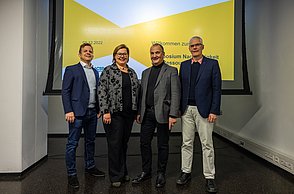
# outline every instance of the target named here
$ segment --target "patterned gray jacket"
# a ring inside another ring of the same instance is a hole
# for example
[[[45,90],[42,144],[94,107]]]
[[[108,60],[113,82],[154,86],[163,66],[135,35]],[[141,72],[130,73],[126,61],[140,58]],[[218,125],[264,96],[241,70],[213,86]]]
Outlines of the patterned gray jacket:
[[[112,63],[114,64],[105,67],[100,77],[98,85],[98,95],[100,110],[101,114],[118,112],[123,110],[122,89],[122,74],[115,63]],[[132,110],[137,111],[138,106],[137,101],[138,103],[138,99],[140,84],[136,73],[131,67],[127,66],[131,82],[132,100]]]

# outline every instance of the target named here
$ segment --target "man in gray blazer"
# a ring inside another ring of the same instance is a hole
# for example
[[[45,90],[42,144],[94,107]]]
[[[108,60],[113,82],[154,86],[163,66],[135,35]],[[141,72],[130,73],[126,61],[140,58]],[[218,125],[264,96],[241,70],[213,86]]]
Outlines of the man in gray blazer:
[[[152,64],[153,66],[143,71],[141,82],[141,96],[139,99],[139,104],[137,122],[141,123],[140,144],[142,159],[142,173],[132,180],[132,184],[138,184],[143,181],[151,178],[152,154],[151,142],[154,134],[155,128],[157,129],[158,164],[156,184],[157,188],[165,186],[165,175],[169,151],[169,137],[170,131],[176,122],[176,118],[179,117],[180,95],[180,83],[177,69],[168,65],[164,62],[164,49],[162,45],[158,44],[153,44],[150,49],[150,53]]]

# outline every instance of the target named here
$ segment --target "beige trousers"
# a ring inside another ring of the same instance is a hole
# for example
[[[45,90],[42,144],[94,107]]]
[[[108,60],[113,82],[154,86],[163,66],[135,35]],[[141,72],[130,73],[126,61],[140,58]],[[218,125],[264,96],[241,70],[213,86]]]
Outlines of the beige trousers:
[[[213,128],[214,124],[208,122],[206,118],[201,117],[196,106],[188,106],[186,111],[182,117],[182,135],[183,141],[181,149],[182,159],[182,164],[181,171],[187,173],[191,173],[192,169],[193,155],[193,147],[196,129],[197,129],[199,136],[202,148],[203,168],[203,174],[206,179],[214,179],[215,174],[214,155],[214,151],[212,135]]]

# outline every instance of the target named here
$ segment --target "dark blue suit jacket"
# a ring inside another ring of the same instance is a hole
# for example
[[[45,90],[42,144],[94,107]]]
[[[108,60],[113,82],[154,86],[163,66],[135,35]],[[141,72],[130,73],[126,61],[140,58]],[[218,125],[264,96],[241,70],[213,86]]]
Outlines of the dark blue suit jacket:
[[[88,107],[89,100],[90,96],[90,91],[85,72],[84,73],[83,67],[79,62],[78,64],[66,67],[62,85],[62,99],[64,110],[65,113],[72,112],[74,112],[75,116],[84,116]],[[96,80],[96,90],[98,89],[98,85],[99,75],[98,71],[93,68],[92,68],[95,74]],[[96,105],[97,113],[99,112],[98,99],[97,92],[96,94]]]
[[[198,110],[200,114],[203,118],[207,118],[210,113],[217,114],[215,115],[220,115],[221,90],[221,75],[219,65],[217,60],[212,59],[205,57],[203,57],[202,65],[201,63],[199,71],[196,81],[195,90],[195,99]],[[187,107],[189,95],[190,83],[191,59],[181,62],[180,71],[180,77],[182,94],[181,95],[181,114],[185,114],[184,113]]]

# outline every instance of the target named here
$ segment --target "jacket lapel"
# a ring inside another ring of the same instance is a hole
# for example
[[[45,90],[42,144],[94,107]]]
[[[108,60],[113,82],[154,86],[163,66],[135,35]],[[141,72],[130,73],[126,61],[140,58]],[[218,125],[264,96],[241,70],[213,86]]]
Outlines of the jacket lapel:
[[[78,65],[79,69],[78,67],[79,74],[80,72],[82,76],[84,81],[86,84],[89,89],[89,87],[85,72],[84,71],[83,67],[79,62],[79,67]]]
[[[164,62],[163,66],[162,66],[159,74],[156,82],[155,87],[156,88],[159,82],[163,76],[163,75],[167,68],[167,66]]]
[[[191,69],[192,63],[191,65],[192,61],[193,60],[188,61],[189,64],[187,66],[188,70],[187,68],[187,71],[184,71],[187,73],[188,81],[188,88],[190,88],[191,76]]]
[[[207,65],[206,66],[207,61],[205,57],[203,55],[203,60],[201,65],[200,66],[196,81],[196,84],[200,78],[200,77]]]
[[[99,73],[94,67],[93,70],[95,75],[96,81],[96,88],[98,88],[99,77]]]
[[[147,68],[149,69],[146,69],[145,73],[144,80],[142,80],[142,83],[144,83],[143,88],[144,88],[143,95],[145,97],[147,92],[148,82],[151,69],[152,68]]]

